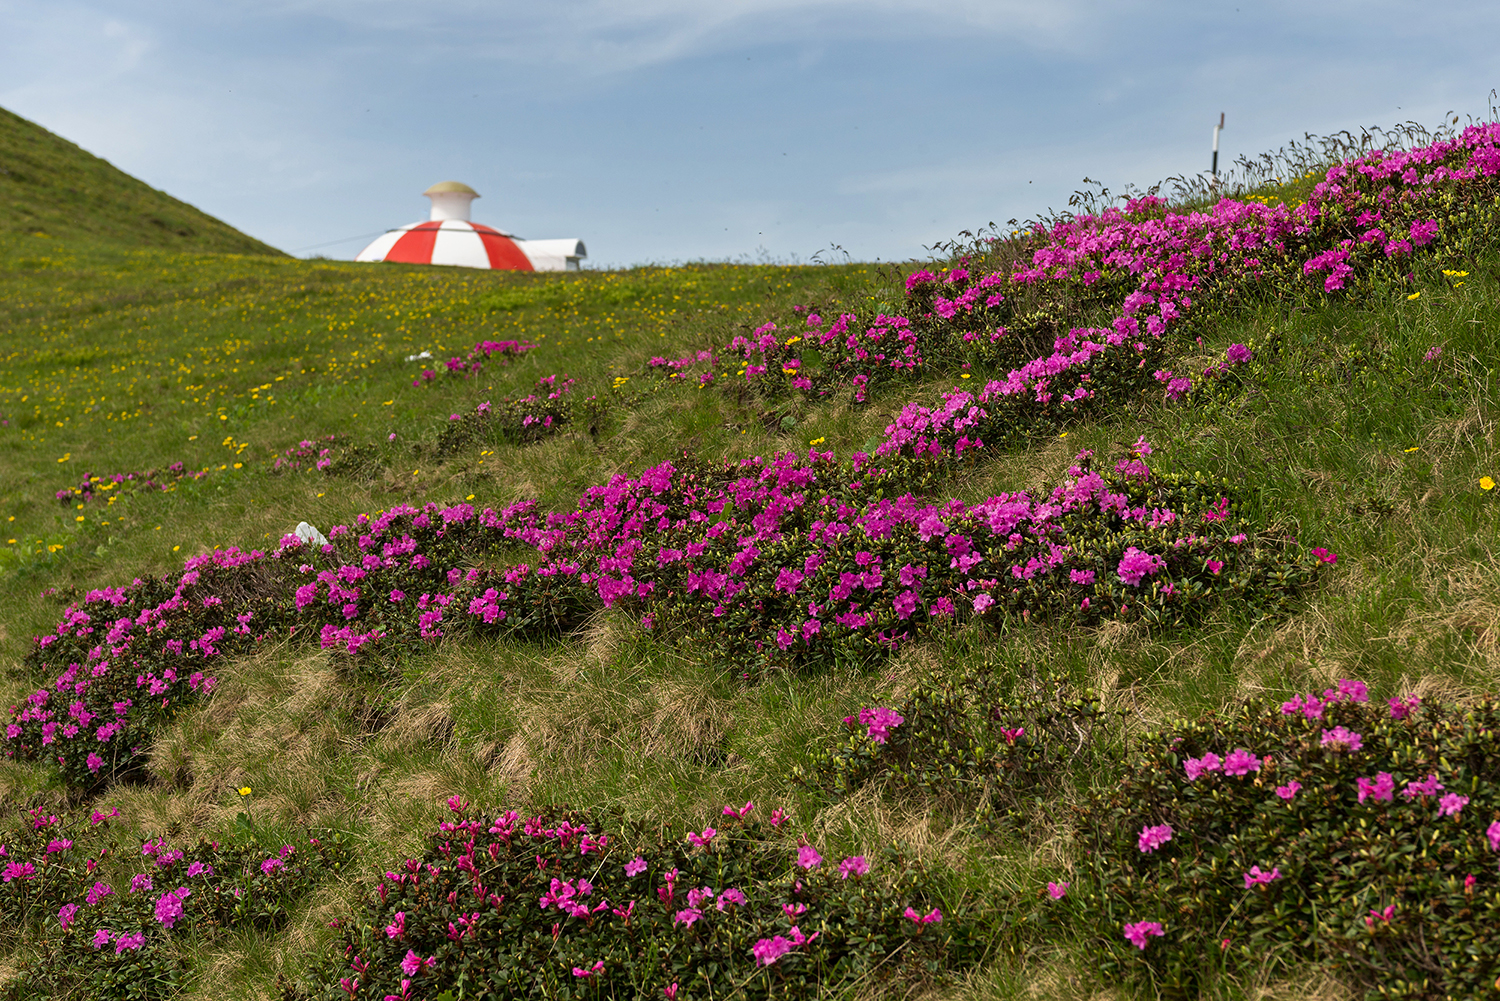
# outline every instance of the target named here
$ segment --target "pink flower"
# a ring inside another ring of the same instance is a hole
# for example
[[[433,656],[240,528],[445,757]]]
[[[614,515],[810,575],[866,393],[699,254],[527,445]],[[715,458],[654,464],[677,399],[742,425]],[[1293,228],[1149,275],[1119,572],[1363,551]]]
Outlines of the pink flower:
[[[1218,755],[1208,752],[1200,758],[1189,758],[1184,761],[1184,768],[1189,781],[1196,781],[1199,777],[1221,768],[1222,762]]]
[[[133,933],[120,935],[116,940],[116,956],[127,950],[136,950],[144,946],[144,933],[138,931]]]
[[[1421,796],[1435,796],[1446,787],[1438,780],[1435,773],[1430,773],[1426,779],[1421,781],[1409,781],[1402,791],[1403,797],[1409,800]]]
[[[675,1001],[678,992],[679,986],[678,982],[673,982],[670,986],[663,988],[663,994],[667,1001]]]
[[[1054,900],[1060,900],[1064,898],[1070,885],[1070,882],[1053,882],[1049,881],[1047,885],[1049,897]]]
[[[1275,867],[1269,872],[1265,872],[1256,864],[1250,871],[1243,874],[1246,890],[1256,885],[1265,885],[1281,877],[1280,869]]]
[[[1312,550],[1312,555],[1321,562],[1329,564],[1336,564],[1339,555],[1321,547],[1317,547]]]
[[[822,857],[813,846],[805,844],[799,847],[797,854],[797,864],[805,870],[809,870],[819,865],[823,861]]]
[[[940,923],[942,920],[942,915],[939,909],[935,908],[925,915],[920,914],[914,909],[908,906],[904,912],[904,916],[916,924],[921,925]]]
[[[405,926],[405,916],[404,912],[396,912],[391,923],[386,926],[384,930],[389,939],[396,939],[404,936]]]
[[[1353,752],[1360,750],[1362,746],[1362,736],[1341,726],[1337,726],[1332,730],[1324,730],[1321,736],[1321,746],[1331,748],[1334,752],[1345,751]]]
[[[1393,696],[1388,701],[1390,716],[1393,720],[1404,720],[1417,708],[1421,701],[1419,697],[1411,695],[1404,700]]]
[[[647,863],[644,858],[638,856],[631,861],[625,864],[624,869],[625,874],[630,877],[636,876],[647,869]]]
[[[1302,787],[1300,782],[1294,780],[1283,786],[1278,786],[1275,790],[1276,795],[1286,801],[1290,801],[1295,797]]]
[[[792,943],[782,936],[778,935],[772,938],[765,938],[758,940],[752,948],[753,957],[760,966],[771,966],[792,948]]]
[[[96,930],[92,939],[92,945],[94,949],[98,949],[112,940],[113,936],[113,932],[107,929],[100,928]]]
[[[1439,816],[1457,816],[1469,802],[1469,797],[1451,793],[1442,797],[1439,802]]]
[[[778,828],[783,824],[788,822],[792,819],[791,816],[780,808],[774,808],[770,820],[773,828]]]
[[[425,969],[429,969],[435,965],[435,957],[422,958],[413,950],[409,949],[407,954],[400,963],[401,968],[404,974],[409,977],[415,976]]]
[[[751,813],[754,809],[754,805],[753,801],[747,801],[743,807],[737,809],[732,806],[725,806],[722,811],[724,816],[733,816],[739,819],[743,819]]]
[[[1486,834],[1492,851],[1500,852],[1500,821],[1494,821],[1488,828]]]
[[[1235,748],[1226,758],[1224,762],[1224,770],[1227,775],[1242,776],[1251,772],[1260,770],[1261,760],[1248,750],[1241,748]]]
[[[1358,801],[1362,803],[1368,798],[1372,797],[1379,801],[1389,802],[1393,799],[1394,789],[1394,781],[1392,775],[1387,772],[1379,772],[1374,780],[1364,777],[1357,777]]]
[[[896,727],[905,722],[904,718],[891,709],[884,707],[875,707],[868,709],[861,709],[858,714],[859,723],[867,727],[868,736],[877,743],[882,744],[887,743],[890,729]]]
[[[867,859],[863,856],[854,856],[843,859],[839,865],[839,871],[842,879],[847,879],[851,876],[861,877],[868,873],[869,867]]]
[[[1163,926],[1158,922],[1142,921],[1123,926],[1124,937],[1142,951],[1147,947],[1148,937],[1160,937],[1164,935]]]
[[[1166,567],[1165,560],[1158,556],[1146,553],[1134,547],[1128,547],[1117,566],[1117,575],[1121,582],[1133,587],[1139,587],[1144,577],[1158,572]]]
[[[1167,824],[1144,827],[1138,838],[1138,848],[1143,853],[1151,853],[1171,840],[1174,832],[1171,826]]]
[[[168,891],[161,896],[155,906],[155,917],[165,928],[170,930],[184,915],[183,902],[191,895],[191,891],[185,887],[180,887],[174,891]]]
[[[572,971],[573,976],[580,978],[585,978],[593,976],[602,972],[604,968],[604,962],[601,960],[595,963],[593,967],[587,969],[573,966]]]
[[[692,844],[698,847],[706,847],[716,834],[716,829],[710,827],[706,827],[701,834],[690,832],[687,835],[687,840]]]
[[[67,930],[71,925],[79,908],[76,904],[69,903],[62,906],[58,912],[58,920],[63,930]]]

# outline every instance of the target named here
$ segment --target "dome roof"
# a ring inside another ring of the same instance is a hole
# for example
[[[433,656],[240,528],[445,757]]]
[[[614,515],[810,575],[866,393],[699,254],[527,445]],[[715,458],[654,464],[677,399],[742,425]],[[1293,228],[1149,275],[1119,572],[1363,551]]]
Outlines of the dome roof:
[[[479,195],[470,187],[457,181],[444,181],[433,185],[423,193],[432,200],[431,219],[389,231],[371,243],[354,258],[361,262],[389,261],[405,263],[447,265],[486,269],[533,271],[578,270],[586,252],[583,242],[575,239],[528,241],[469,220],[469,206]]]
[[[488,269],[531,271],[537,270],[520,245],[508,235],[491,227],[462,220],[449,219],[409,224],[380,236],[356,256],[355,261],[388,261],[404,263],[446,265]]]

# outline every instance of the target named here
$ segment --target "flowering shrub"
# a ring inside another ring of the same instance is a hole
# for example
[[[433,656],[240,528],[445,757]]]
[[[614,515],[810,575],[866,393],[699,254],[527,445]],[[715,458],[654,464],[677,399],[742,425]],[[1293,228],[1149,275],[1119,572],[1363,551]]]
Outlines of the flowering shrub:
[[[789,333],[770,323],[732,340],[725,352],[739,355],[738,383],[769,394],[798,392],[822,397],[838,386],[851,386],[857,403],[882,382],[913,377],[934,366],[950,371],[966,359],[1009,372],[989,385],[977,401],[988,419],[976,428],[991,446],[1020,441],[1138,394],[1156,378],[1174,400],[1195,387],[1193,376],[1172,374],[1170,332],[1201,325],[1255,297],[1306,298],[1334,294],[1369,295],[1388,281],[1404,282],[1418,254],[1447,258],[1471,255],[1492,239],[1500,181],[1500,124],[1490,123],[1411,151],[1374,151],[1331,167],[1306,202],[1291,206],[1225,198],[1206,211],[1172,212],[1155,196],[1128,200],[1124,206],[1038,226],[988,256],[966,257],[951,269],[921,269],[907,276],[901,314],[806,316],[806,327]],[[1202,376],[1211,382],[1226,373],[1217,366]],[[1250,359],[1237,353],[1225,361],[1232,368]]]
[[[530,502],[479,512],[469,504],[404,506],[331,529],[320,552],[289,535],[274,552],[217,551],[188,559],[181,576],[90,591],[28,655],[34,674],[54,679],[11,710],[6,754],[52,762],[72,781],[88,787],[132,771],[155,728],[212,686],[217,658],[252,649],[273,633],[310,638],[363,662],[461,634],[555,636],[598,608],[620,604],[649,628],[703,644],[736,661],[745,676],[775,666],[811,666],[882,657],[935,627],[974,616],[1000,627],[1046,617],[1093,623],[1109,617],[1171,625],[1194,619],[1226,597],[1275,612],[1315,576],[1319,560],[1237,518],[1229,484],[1150,470],[1143,440],[1110,471],[1098,472],[1084,453],[1047,498],[1005,493],[974,505],[925,503],[912,494],[888,497],[903,480],[901,455],[885,470],[858,454],[842,465],[829,453],[789,454],[706,469],[669,463],[587,490],[573,513],[542,513]],[[519,560],[508,554],[519,545],[533,550]]]
[[[212,935],[229,928],[277,929],[283,926],[298,903],[319,881],[347,865],[351,853],[341,834],[325,833],[298,845],[222,844],[215,842],[174,845],[159,837],[136,842],[112,829],[118,810],[105,814],[96,809],[90,818],[57,816],[34,808],[1,833],[0,914],[7,935],[19,934],[38,954],[6,987],[5,997],[70,997],[150,999],[175,996],[186,970],[184,950],[172,946],[173,937]]]
[[[1105,976],[1147,980],[1170,994],[1195,994],[1215,971],[1262,970],[1265,963],[1318,961],[1378,997],[1478,997],[1491,990],[1500,970],[1500,946],[1490,932],[1500,915],[1500,800],[1494,781],[1500,774],[1500,705],[1490,699],[1467,706],[1439,706],[1410,697],[1371,701],[1363,683],[1342,680],[1337,687],[1276,705],[1252,701],[1229,712],[1148,735],[1114,789],[1095,798],[1079,817],[1078,835],[1088,847],[1084,869],[1060,903],[1089,932]]]
[[[1005,675],[989,664],[956,678],[928,677],[894,711],[884,707],[865,709],[843,721],[850,732],[844,740],[815,754],[808,766],[796,766],[793,779],[839,800],[873,781],[889,792],[937,804],[986,830],[1006,821],[1022,828],[1034,815],[1033,803],[1058,794],[1075,761],[1092,762],[1107,734],[1107,717],[1095,692],[1076,688],[1063,675],[1040,676],[1027,690],[1008,694],[1002,686]]]
[[[377,475],[382,466],[372,445],[350,443],[348,435],[330,434],[315,442],[305,439],[276,455],[269,469],[272,474],[283,474],[295,472],[320,472],[328,476]]]
[[[287,998],[424,997],[465,984],[504,998],[585,996],[811,998],[856,981],[874,986],[929,979],[977,959],[983,947],[966,916],[934,908],[927,874],[892,850],[874,860],[853,856],[835,868],[806,843],[799,854],[754,814],[755,806],[727,807],[721,826],[688,839],[649,844],[602,828],[588,816],[559,810],[524,819],[513,812],[480,814],[453,797],[454,816],[429,835],[423,857],[407,859],[376,880],[376,892],[358,913],[340,922],[340,935],[308,982],[288,992]],[[786,823],[779,810],[771,824]]]
[[[550,375],[537,380],[536,389],[526,396],[493,405],[488,401],[479,404],[471,414],[454,416],[439,432],[436,447],[438,455],[452,455],[475,441],[486,440],[506,441],[521,444],[540,440],[574,423],[579,415],[586,415],[585,423],[591,423],[603,409],[602,403],[595,395],[576,403],[571,396],[575,379]]]
[[[161,470],[120,473],[104,475],[86,474],[77,485],[58,490],[55,495],[58,502],[64,506],[84,505],[97,500],[104,500],[113,505],[115,498],[140,490],[168,491],[174,489],[177,483],[184,479],[195,480],[208,475],[207,470],[189,470],[179,461]]]
[[[480,372],[487,361],[496,358],[503,364],[535,347],[536,345],[513,340],[499,341],[484,340],[476,343],[463,357],[452,356],[442,364],[446,375],[469,378]],[[428,385],[436,379],[437,373],[430,369],[425,369],[412,383],[413,388]]]

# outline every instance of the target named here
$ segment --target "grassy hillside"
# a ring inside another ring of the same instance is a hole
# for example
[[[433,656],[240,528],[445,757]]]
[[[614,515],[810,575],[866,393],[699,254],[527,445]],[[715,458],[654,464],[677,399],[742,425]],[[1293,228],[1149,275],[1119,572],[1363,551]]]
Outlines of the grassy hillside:
[[[25,252],[10,259],[11,268],[38,269],[49,267],[79,243],[168,249],[189,252],[282,256],[281,252],[176,199],[149,186],[38,125],[0,107],[0,233],[31,237],[16,246]]]
[[[0,235],[0,603],[7,706],[0,978],[17,997],[1042,997],[1477,996],[1500,976],[1496,703],[1500,515],[1495,346],[1500,324],[1500,127],[1191,206],[1148,198],[963,247],[923,267],[700,266],[534,276],[78,244],[44,271],[25,266],[34,237]]]

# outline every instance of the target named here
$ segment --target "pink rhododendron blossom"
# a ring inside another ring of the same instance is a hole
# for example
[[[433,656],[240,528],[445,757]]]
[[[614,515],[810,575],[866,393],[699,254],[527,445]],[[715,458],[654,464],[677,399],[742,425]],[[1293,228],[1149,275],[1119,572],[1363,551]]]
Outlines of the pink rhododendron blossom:
[[[1336,752],[1346,751],[1351,752],[1359,751],[1363,745],[1362,735],[1337,725],[1333,730],[1323,730],[1321,737],[1321,745]]]
[[[1064,898],[1070,885],[1070,882],[1055,882],[1049,881],[1047,885],[1047,891],[1052,900],[1060,900]]]
[[[1268,872],[1263,872],[1260,866],[1256,865],[1243,875],[1245,888],[1248,889],[1256,885],[1264,885],[1282,877],[1279,868],[1274,868]]]
[[[1429,773],[1426,779],[1419,781],[1413,780],[1408,782],[1401,792],[1402,796],[1409,800],[1421,796],[1434,796],[1444,789],[1444,785],[1439,781],[1435,773]]]
[[[1302,787],[1300,782],[1294,780],[1284,785],[1276,787],[1275,794],[1280,798],[1286,801],[1290,801],[1295,797]]]
[[[769,938],[763,938],[757,941],[752,948],[752,954],[757,964],[764,966],[770,966],[792,949],[792,942],[780,935]]]
[[[868,736],[877,743],[883,744],[888,741],[891,729],[905,723],[905,718],[885,706],[859,710],[858,717],[860,724],[866,726]]]
[[[809,870],[819,865],[823,861],[822,857],[813,846],[805,844],[799,847],[797,854],[797,864],[805,870]]]
[[[1138,838],[1138,848],[1143,853],[1152,853],[1172,839],[1174,833],[1172,827],[1166,824],[1147,826],[1143,828]]]
[[[192,892],[186,887],[180,887],[176,890],[168,891],[160,897],[155,906],[155,917],[165,928],[170,930],[184,915],[184,903]]]
[[[861,877],[867,874],[869,870],[869,863],[863,855],[844,858],[839,865],[839,871],[841,879],[847,879],[851,876]]]
[[[1189,758],[1184,761],[1184,767],[1188,781],[1195,781],[1202,776],[1220,769],[1223,763],[1219,756],[1211,752],[1207,752],[1200,758]]]
[[[1469,797],[1453,793],[1442,796],[1439,802],[1439,816],[1457,816],[1470,801]]]
[[[1261,767],[1261,760],[1254,754],[1243,748],[1235,748],[1224,760],[1223,769],[1225,774],[1233,776],[1242,776],[1252,772],[1259,771]]]
[[[1134,923],[1128,923],[1123,926],[1124,937],[1139,949],[1144,950],[1147,946],[1149,937],[1160,937],[1164,935],[1164,929],[1161,923],[1150,921],[1141,921]]]
[[[1392,801],[1394,792],[1394,778],[1389,772],[1381,772],[1373,779],[1359,776],[1356,780],[1358,792],[1358,800],[1361,804],[1368,798],[1373,798],[1378,801],[1387,802]]]
[[[1133,587],[1139,587],[1145,576],[1157,573],[1166,567],[1165,560],[1158,556],[1146,553],[1132,546],[1127,548],[1117,568],[1117,576],[1121,582]]]
[[[624,871],[627,876],[633,877],[638,875],[646,870],[647,864],[646,860],[642,857],[638,856],[624,865]]]
[[[904,916],[916,924],[921,925],[940,923],[943,919],[940,909],[934,908],[925,915],[918,912],[913,907],[908,906],[904,912]]]
[[[1392,696],[1388,701],[1390,716],[1393,720],[1405,720],[1419,706],[1421,701],[1419,697],[1411,695],[1404,699]]]

